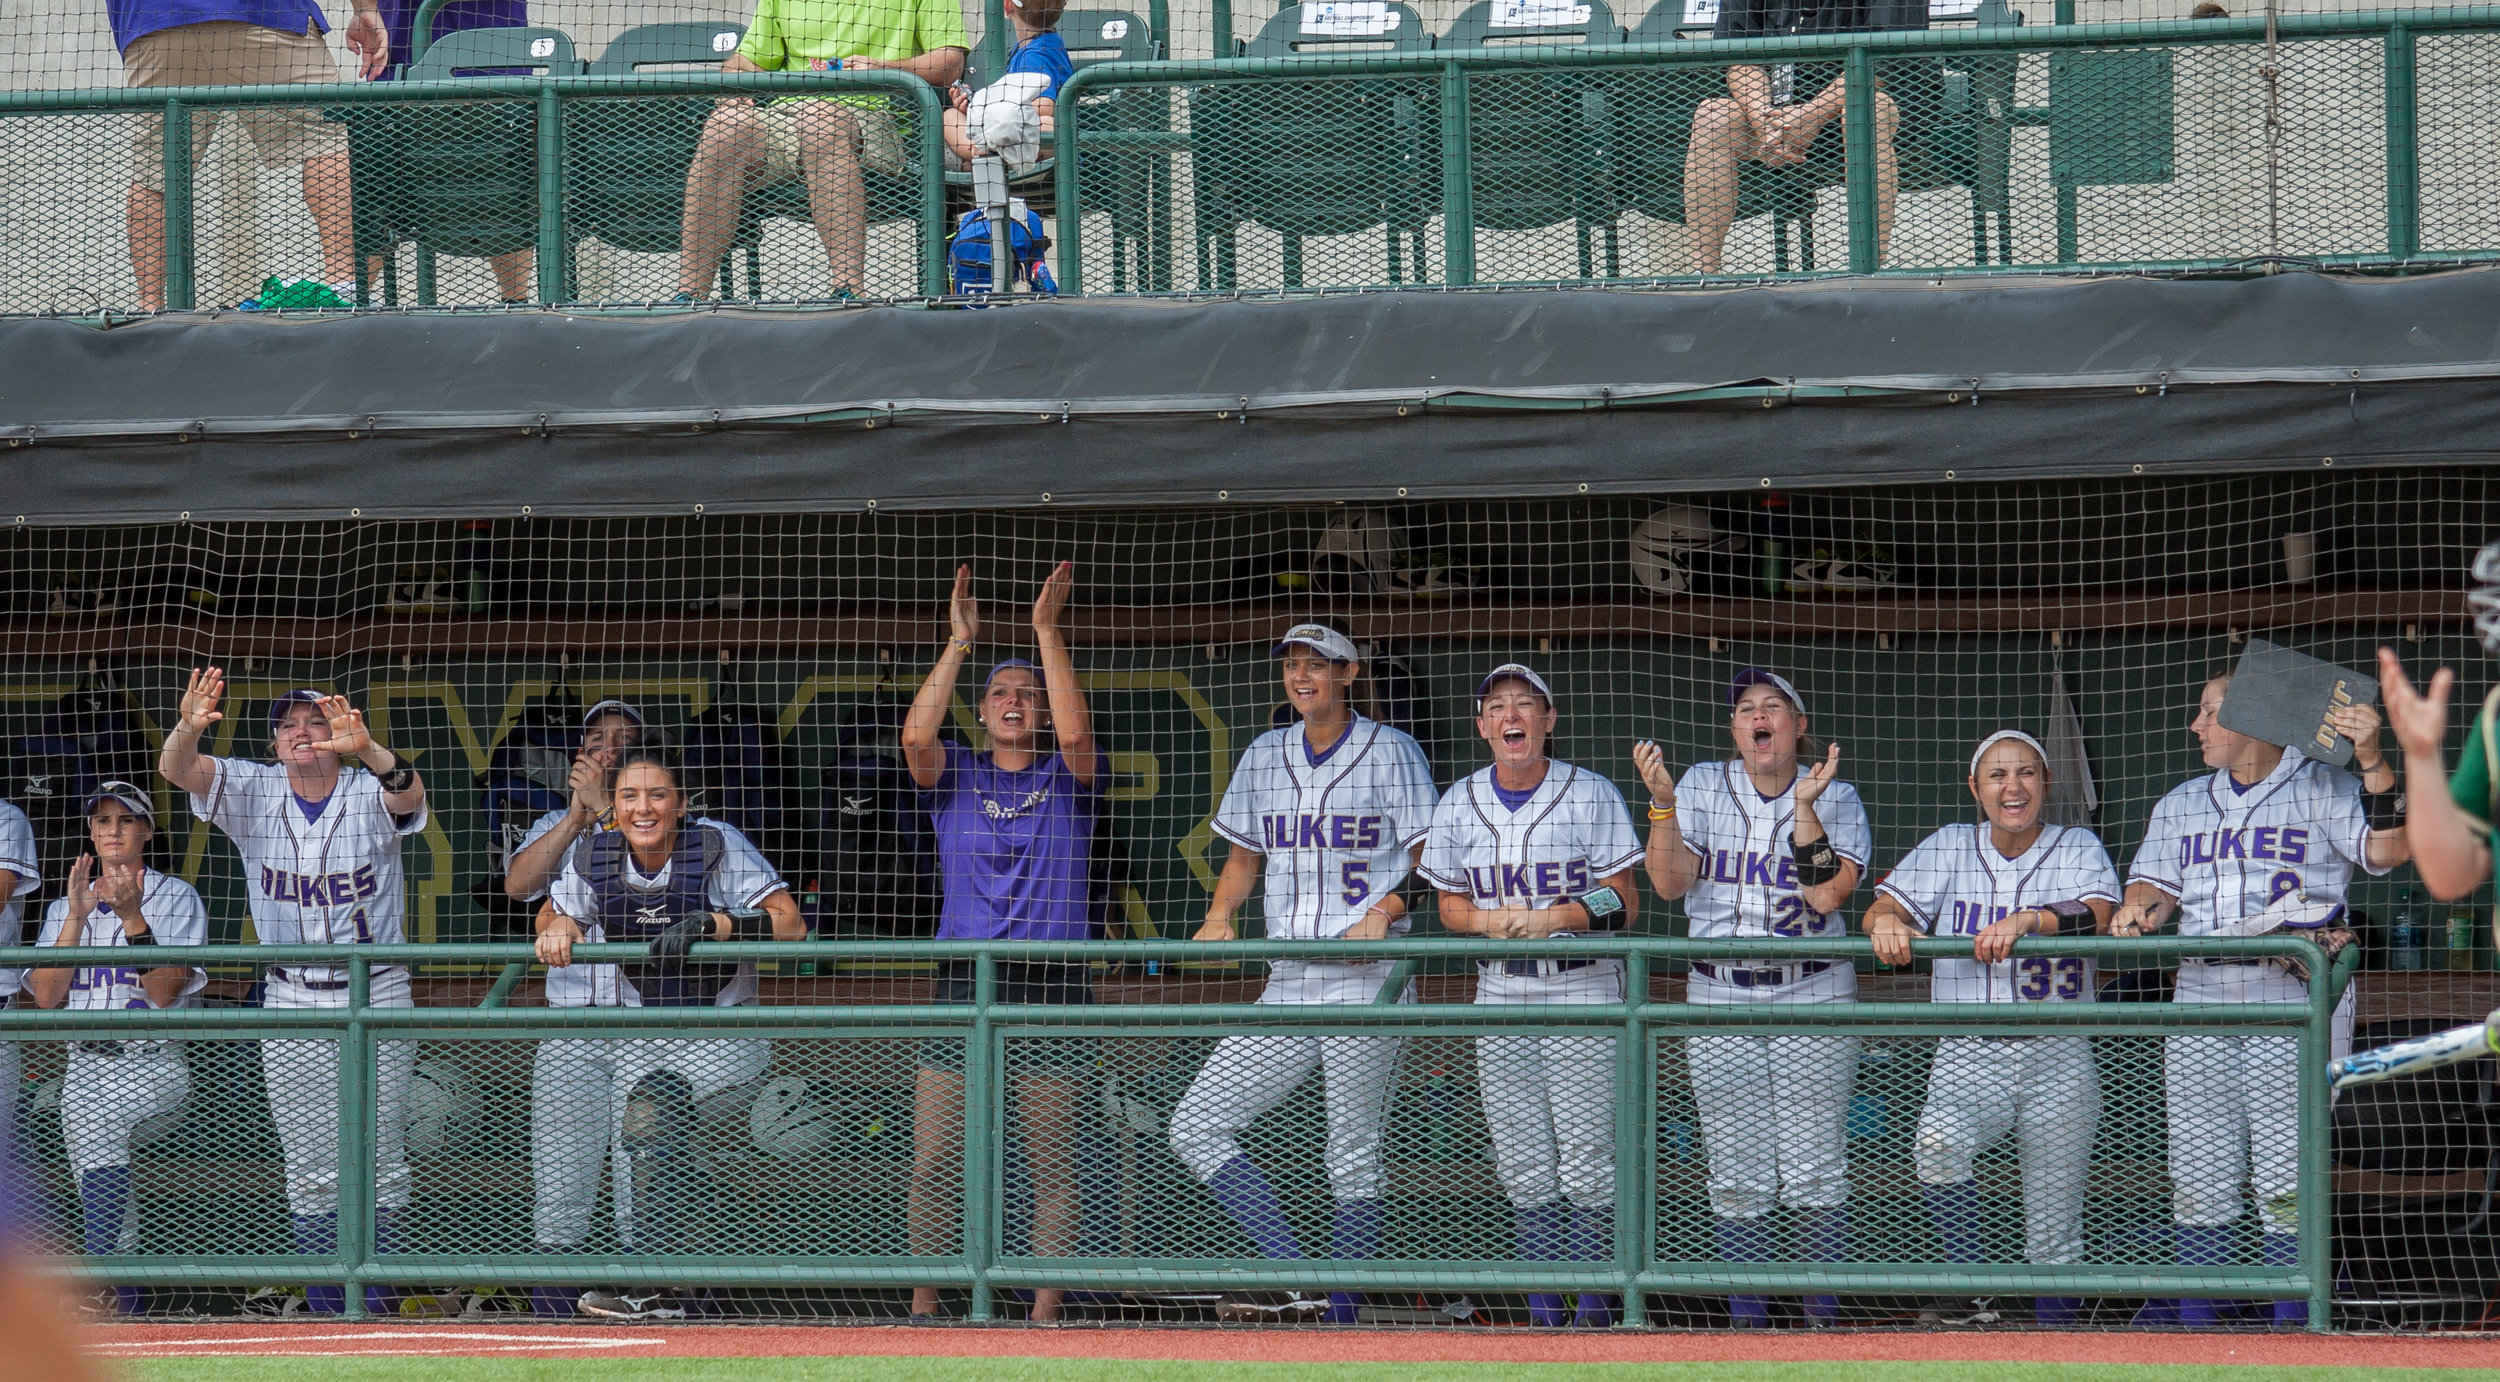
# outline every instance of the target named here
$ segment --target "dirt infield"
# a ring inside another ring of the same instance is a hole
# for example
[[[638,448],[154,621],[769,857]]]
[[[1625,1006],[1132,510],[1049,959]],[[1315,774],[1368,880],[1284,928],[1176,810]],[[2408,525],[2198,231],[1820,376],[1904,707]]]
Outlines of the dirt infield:
[[[1025,1357],[1293,1363],[1626,1363],[1926,1361],[2500,1369],[2500,1337],[2024,1333],[1918,1334],[1719,1333],[1553,1334],[1520,1329],[1283,1331],[1020,1327],[602,1327],[263,1323],[94,1326],[86,1335],[99,1354],[124,1358],[227,1356],[841,1357],[846,1356]]]

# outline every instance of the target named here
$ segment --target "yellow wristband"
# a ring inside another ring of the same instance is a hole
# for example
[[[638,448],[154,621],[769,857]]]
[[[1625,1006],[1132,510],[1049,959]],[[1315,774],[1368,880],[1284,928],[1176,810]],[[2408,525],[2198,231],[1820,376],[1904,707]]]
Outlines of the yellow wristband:
[[[1673,804],[1662,808],[1653,803],[1648,809],[1648,819],[1654,823],[1671,819],[1676,815],[1677,809]]]

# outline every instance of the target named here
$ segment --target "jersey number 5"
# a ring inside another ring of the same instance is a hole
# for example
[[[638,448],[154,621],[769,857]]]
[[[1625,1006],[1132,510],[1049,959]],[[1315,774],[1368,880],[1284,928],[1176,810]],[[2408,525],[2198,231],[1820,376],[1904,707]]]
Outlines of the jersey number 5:
[[[1371,895],[1368,880],[1368,861],[1348,861],[1343,864],[1341,871],[1342,899],[1348,905],[1360,904]]]

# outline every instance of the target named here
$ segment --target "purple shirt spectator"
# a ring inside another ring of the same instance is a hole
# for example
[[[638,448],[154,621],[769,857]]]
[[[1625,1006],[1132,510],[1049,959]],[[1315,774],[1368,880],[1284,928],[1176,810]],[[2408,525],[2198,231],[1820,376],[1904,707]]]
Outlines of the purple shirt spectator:
[[[1057,753],[1022,771],[1000,770],[988,755],[948,742],[944,769],[935,786],[921,794],[934,822],[945,890],[938,939],[1084,940],[1090,936],[1091,849],[1100,794],[1077,779]]]
[[[326,34],[330,28],[315,0],[108,0],[108,16],[118,49],[127,49],[134,40],[162,30],[210,22],[239,22],[296,34],[305,33],[308,23],[315,32]]]
[[[438,12],[433,21],[431,37],[438,39],[457,31],[493,27],[523,27],[529,23],[526,0],[450,0]],[[380,9],[390,38],[391,68],[383,79],[396,79],[416,56],[413,23],[423,0],[381,0]],[[528,69],[511,69],[524,76]]]

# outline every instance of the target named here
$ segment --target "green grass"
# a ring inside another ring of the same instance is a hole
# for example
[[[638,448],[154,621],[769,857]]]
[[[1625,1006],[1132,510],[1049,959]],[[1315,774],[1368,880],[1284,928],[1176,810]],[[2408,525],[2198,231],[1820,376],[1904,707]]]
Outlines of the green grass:
[[[707,1359],[306,1358],[222,1357],[155,1360],[127,1365],[127,1375],[139,1382],[704,1382],[727,1377],[739,1382],[991,1382],[1008,1375],[1020,1382],[1832,1382],[1837,1371],[1853,1382],[2350,1382],[2401,1377],[2413,1382],[2500,1380],[2500,1371],[1923,1362],[1618,1364],[1276,1364],[1074,1359],[995,1359],[891,1357]],[[2088,1336],[2072,1336],[2078,1349],[2089,1349]]]

